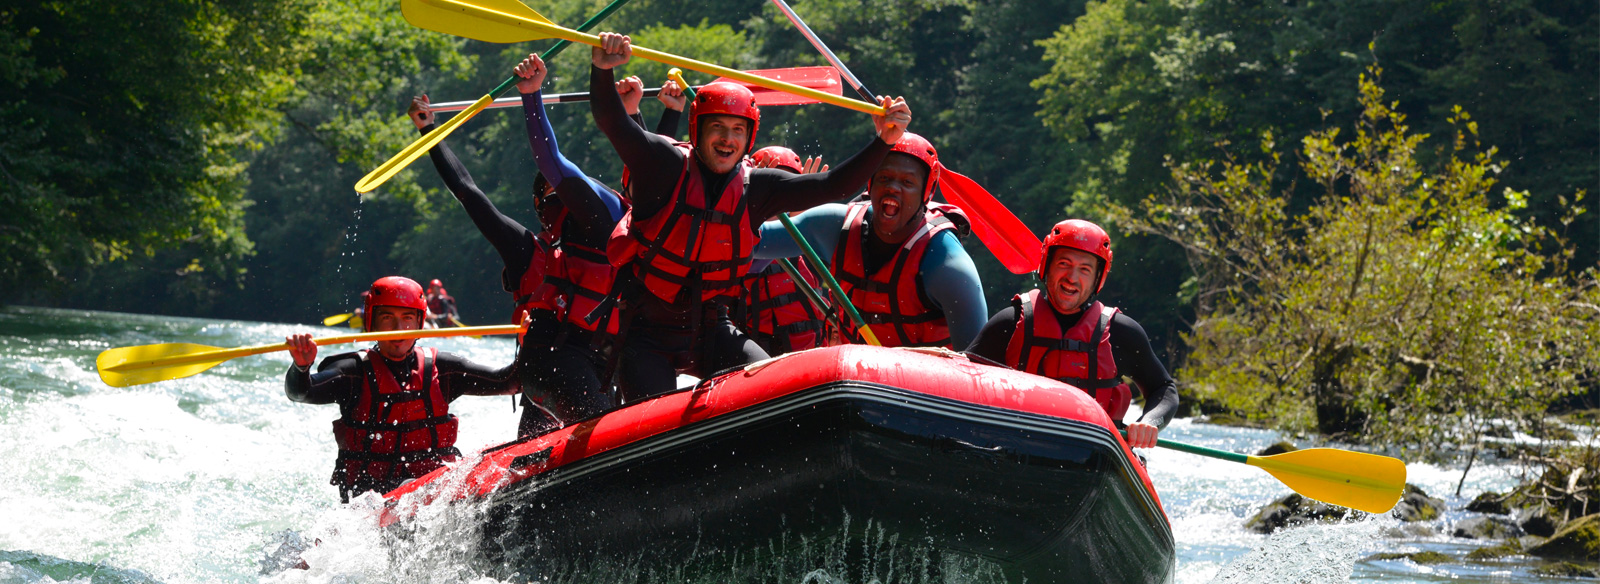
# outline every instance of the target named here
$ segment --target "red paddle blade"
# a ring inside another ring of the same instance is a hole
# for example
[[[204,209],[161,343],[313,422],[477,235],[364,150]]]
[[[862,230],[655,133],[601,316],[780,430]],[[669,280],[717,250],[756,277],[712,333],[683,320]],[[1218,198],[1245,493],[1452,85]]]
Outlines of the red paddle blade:
[[[821,91],[840,96],[842,90],[842,84],[839,70],[830,66],[814,66],[777,69],[751,70],[748,73]],[[743,85],[751,89],[755,96],[758,105],[800,105],[820,102],[815,99],[772,90],[727,78],[718,78],[714,82],[729,82]]]
[[[950,202],[967,212],[973,223],[973,231],[1010,272],[1017,274],[1026,274],[1036,271],[1040,265],[1039,256],[1041,241],[1009,210],[980,185],[971,179],[944,167],[940,174],[940,190]]]

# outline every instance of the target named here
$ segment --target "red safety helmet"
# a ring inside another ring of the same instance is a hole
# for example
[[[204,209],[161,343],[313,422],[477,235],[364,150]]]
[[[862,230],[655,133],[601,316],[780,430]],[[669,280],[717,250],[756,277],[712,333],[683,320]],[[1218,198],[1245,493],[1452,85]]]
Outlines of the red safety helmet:
[[[915,133],[905,132],[899,142],[893,146],[890,153],[900,153],[912,156],[926,165],[928,169],[928,175],[923,196],[923,203],[930,201],[935,187],[938,183],[942,167],[939,162],[937,151],[926,139]]]
[[[1056,224],[1044,239],[1042,245],[1042,256],[1037,274],[1041,282],[1045,281],[1045,274],[1049,263],[1052,249],[1056,247],[1075,249],[1089,253],[1101,259],[1101,264],[1094,293],[1098,294],[1103,287],[1109,272],[1113,255],[1110,245],[1109,235],[1099,226],[1091,222],[1078,219],[1069,219]]]
[[[442,281],[439,279],[434,279],[430,281],[430,287],[439,288],[443,288]]]
[[[412,279],[399,276],[387,276],[375,281],[364,300],[364,329],[370,332],[376,319],[372,309],[379,306],[392,306],[413,309],[426,313],[427,307],[422,286]]]
[[[755,151],[750,157],[752,162],[758,167],[769,160],[775,160],[774,167],[790,170],[797,174],[802,172],[802,159],[792,150],[782,146],[768,146]]]
[[[751,122],[746,154],[753,148],[760,122],[760,113],[753,92],[745,86],[728,82],[714,82],[702,86],[696,95],[689,119],[689,139],[691,144],[698,144],[698,122],[701,115],[729,115],[746,118]]]

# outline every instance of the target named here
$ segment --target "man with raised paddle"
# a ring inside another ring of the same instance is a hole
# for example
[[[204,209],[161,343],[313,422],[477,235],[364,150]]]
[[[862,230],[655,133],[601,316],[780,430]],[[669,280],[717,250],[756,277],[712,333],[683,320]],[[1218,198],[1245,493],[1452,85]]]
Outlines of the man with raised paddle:
[[[1131,377],[1144,395],[1144,412],[1137,421],[1125,427],[1129,445],[1136,448],[1156,447],[1159,430],[1175,416],[1179,400],[1176,384],[1154,352],[1143,328],[1133,319],[1096,299],[1108,276],[1113,255],[1108,234],[1095,223],[1074,219],[1056,224],[1043,242],[1038,278],[1045,286],[1014,297],[1012,305],[996,314],[985,325],[967,351],[1019,370],[1056,379],[1077,387],[1092,395],[1120,427],[1133,393],[1121,377]]]
[[[885,346],[920,346],[963,347],[976,335],[988,312],[975,266],[958,239],[971,225],[961,208],[931,201],[942,170],[934,147],[921,136],[907,132],[883,160],[869,181],[865,201],[820,206],[800,214],[793,220],[800,233],[815,247],[875,336]],[[756,258],[786,257],[800,253],[796,242],[783,234],[785,227],[776,221],[762,225],[762,242],[756,251]],[[863,342],[850,331],[845,331],[850,342]]]
[[[861,152],[826,172],[797,175],[775,169],[752,169],[745,159],[759,128],[760,113],[750,89],[730,82],[704,85],[694,100],[689,119],[689,145],[645,131],[629,120],[614,87],[613,68],[628,62],[632,54],[630,38],[605,32],[592,52],[591,107],[598,127],[604,132],[631,173],[632,209],[612,234],[607,251],[613,264],[621,269],[615,297],[626,306],[618,386],[625,403],[668,392],[676,387],[674,371],[701,376],[766,358],[767,354],[732,323],[728,308],[738,300],[762,219],[839,199],[864,182],[904,132],[912,114],[903,99],[883,99],[884,115],[873,117],[877,136]]]
[[[339,404],[341,417],[332,424],[339,451],[330,483],[339,487],[342,502],[365,491],[387,492],[461,457],[454,446],[459,421],[447,411],[450,402],[463,395],[513,395],[519,391],[515,363],[496,370],[432,348],[417,348],[415,339],[378,341],[374,348],[326,357],[314,375],[309,370],[319,350],[309,334],[296,334],[285,338],[294,362],[285,376],[285,392],[292,401],[311,404]],[[422,286],[406,277],[390,276],[375,281],[364,305],[367,331],[420,330],[427,309]]]

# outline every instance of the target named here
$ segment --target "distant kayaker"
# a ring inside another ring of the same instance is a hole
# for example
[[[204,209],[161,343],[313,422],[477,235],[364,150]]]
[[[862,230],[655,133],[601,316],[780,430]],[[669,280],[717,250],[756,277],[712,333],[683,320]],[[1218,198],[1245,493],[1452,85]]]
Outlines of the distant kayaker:
[[[610,293],[615,271],[602,251],[615,224],[628,206],[610,187],[588,176],[561,154],[542,101],[541,87],[548,70],[538,55],[530,55],[514,68],[523,102],[526,128],[537,166],[533,193],[542,231],[535,233],[499,211],[479,188],[444,141],[429,153],[442,179],[503,260],[502,284],[515,300],[514,322],[531,313],[532,323],[524,342],[536,345],[523,354],[524,411],[518,435],[536,435],[600,413],[614,405],[606,384],[607,345],[619,322],[609,313],[589,321],[590,312]],[[424,133],[432,130],[434,120],[426,96],[415,98],[409,111],[415,125]],[[635,77],[618,83],[632,98],[629,114],[637,115],[642,83]],[[677,117],[669,98],[660,125],[676,127]]]
[[[755,260],[745,282],[743,302],[735,307],[735,321],[769,356],[826,346],[827,322],[825,314],[810,303],[791,277],[775,260]],[[750,162],[757,168],[773,168],[799,174],[827,169],[818,156],[803,161],[792,149],[780,146],[767,146],[750,155]],[[790,259],[805,282],[801,284],[821,291],[819,280],[804,261],[797,257]]]
[[[940,169],[936,150],[924,137],[906,132],[872,175],[865,198],[852,203],[824,205],[799,214],[793,221],[831,270],[878,340],[885,346],[920,346],[965,347],[985,322],[987,308],[977,270],[957,236],[968,232],[970,224],[961,208],[932,201]],[[754,255],[761,259],[798,255],[798,246],[779,222],[762,225],[762,240]],[[846,331],[847,342],[862,343],[852,329]]]
[[[886,115],[873,117],[877,135],[862,151],[829,171],[799,175],[772,169],[753,169],[745,160],[759,129],[760,113],[750,89],[727,81],[708,84],[699,91],[690,110],[688,145],[645,131],[630,122],[615,89],[613,68],[629,61],[632,49],[630,37],[602,32],[600,46],[593,49],[590,88],[593,117],[632,174],[632,210],[613,233],[607,251],[613,264],[621,268],[615,297],[627,306],[619,368],[619,391],[628,402],[672,391],[676,386],[674,371],[703,377],[717,371],[766,358],[767,354],[732,323],[729,309],[739,298],[762,220],[785,212],[801,210],[841,198],[866,180],[903,132],[912,114],[903,99],[883,99]]]
[[[457,326],[460,320],[455,300],[444,288],[441,279],[432,279],[426,297],[428,312],[428,318],[433,328],[441,328],[449,326]]]
[[[511,395],[517,393],[516,364],[494,370],[452,354],[415,346],[415,339],[380,341],[372,349],[333,355],[323,360],[315,375],[308,371],[319,350],[308,333],[286,337],[294,363],[286,373],[285,392],[292,401],[311,404],[339,404],[341,417],[333,424],[338,453],[331,483],[339,487],[342,501],[366,491],[388,492],[461,456],[455,445],[459,420],[448,412],[448,404],[462,395]],[[426,306],[422,286],[406,277],[392,276],[374,281],[364,306],[367,331],[417,330],[422,327]]]
[[[1158,433],[1175,415],[1179,401],[1176,384],[1154,352],[1143,328],[1133,318],[1096,300],[1109,274],[1112,257],[1109,235],[1095,223],[1073,219],[1056,224],[1044,241],[1038,276],[1045,286],[1014,297],[1012,304],[989,319],[968,351],[1016,369],[1056,379],[1081,388],[1094,397],[1120,427],[1131,400],[1131,390],[1121,377],[1131,377],[1143,395],[1144,411],[1139,420],[1126,426],[1129,445],[1136,448],[1154,448]]]

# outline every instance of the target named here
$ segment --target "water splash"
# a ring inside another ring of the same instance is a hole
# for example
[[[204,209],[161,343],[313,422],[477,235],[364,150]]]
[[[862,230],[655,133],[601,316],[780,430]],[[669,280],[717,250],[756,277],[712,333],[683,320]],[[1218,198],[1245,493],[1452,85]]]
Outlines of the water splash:
[[[1276,584],[1288,582],[1307,584],[1348,582],[1357,561],[1368,554],[1383,525],[1395,523],[1389,519],[1370,519],[1354,523],[1317,525],[1282,531],[1270,537],[1264,545],[1228,563],[1210,582],[1220,584]]]

